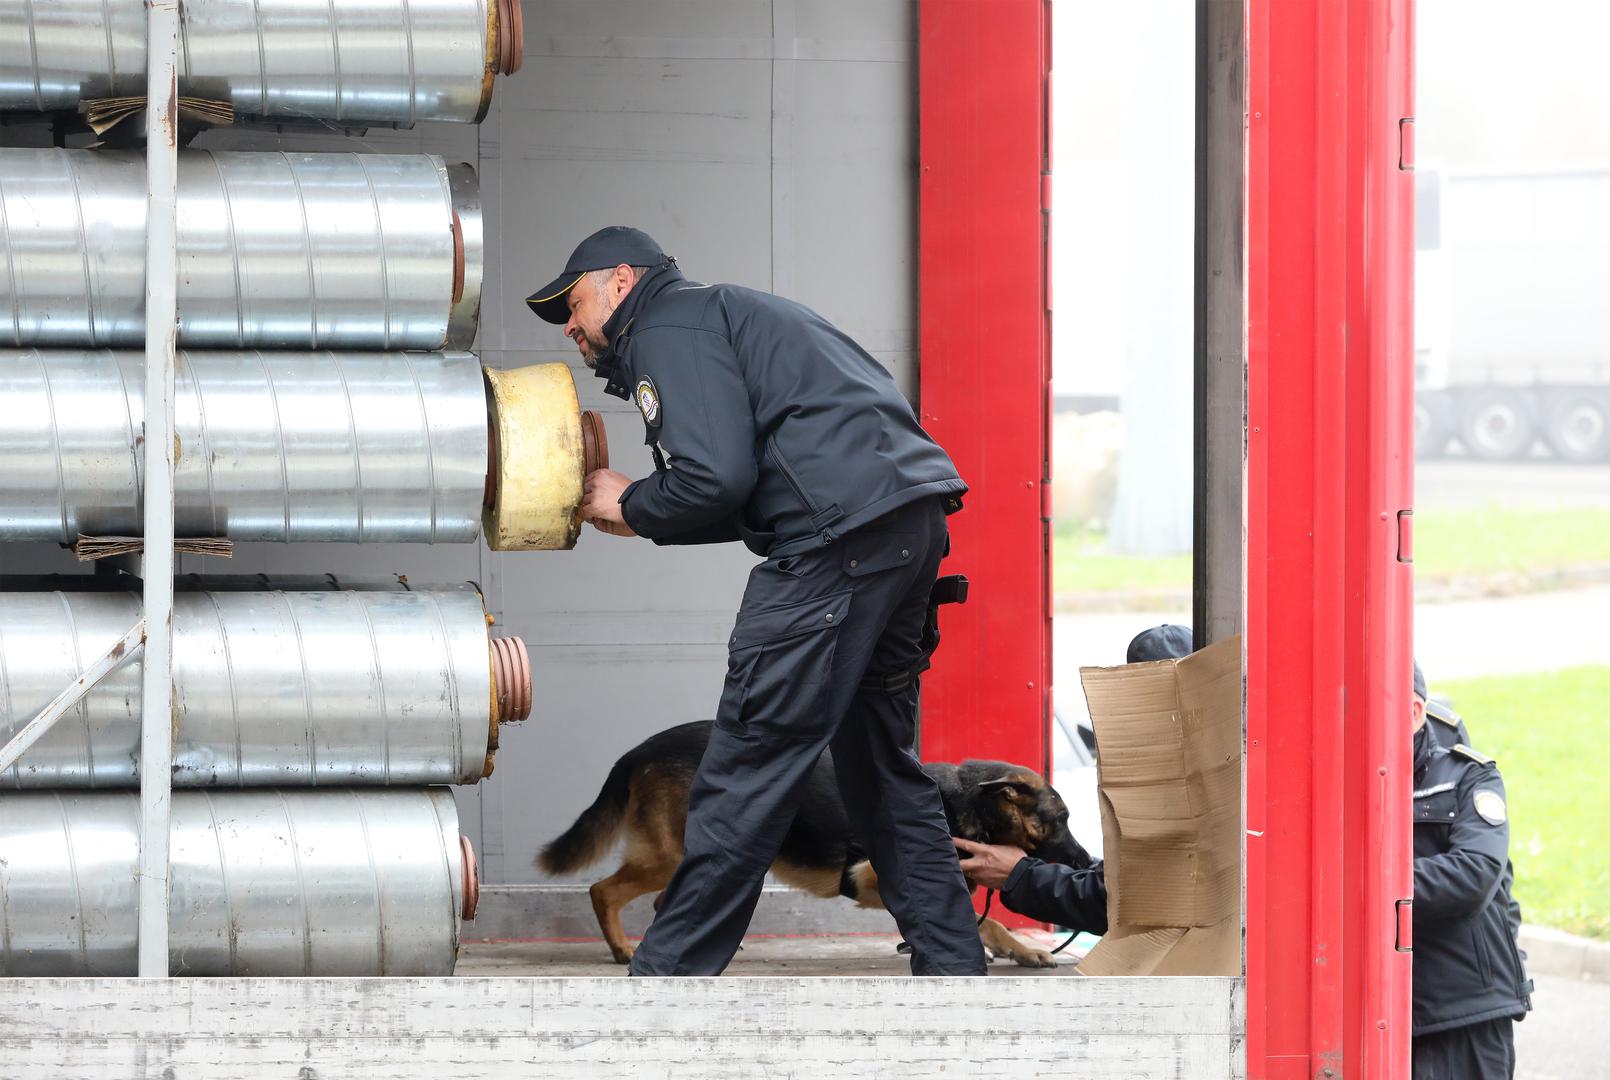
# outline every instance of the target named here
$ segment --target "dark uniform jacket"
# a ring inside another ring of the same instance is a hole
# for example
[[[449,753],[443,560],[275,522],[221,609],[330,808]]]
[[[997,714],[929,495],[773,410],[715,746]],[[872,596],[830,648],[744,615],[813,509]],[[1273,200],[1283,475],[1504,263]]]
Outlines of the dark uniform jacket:
[[[1023,915],[1079,931],[1102,934],[1108,930],[1107,901],[1103,862],[1098,861],[1087,869],[1077,869],[1064,865],[1046,863],[1032,857],[1025,857],[1015,866],[999,893],[1006,908]]]
[[[737,286],[696,284],[668,265],[641,278],[603,327],[612,349],[596,365],[608,392],[638,404],[656,460],[656,473],[629,486],[620,499],[624,520],[634,531],[661,544],[707,543],[741,539],[757,554],[781,557],[824,545],[855,528],[925,496],[945,497],[948,510],[958,509],[966,487],[946,453],[924,432],[887,371],[857,344],[814,312],[791,301]]]
[[[1428,723],[1415,737],[1413,925],[1413,1034],[1417,1036],[1494,1019],[1521,1018],[1530,1008],[1530,987],[1508,918],[1509,899],[1505,871],[1508,859],[1508,827],[1504,784],[1492,760],[1464,746],[1451,751],[1439,745]]]
[[[1475,746],[1474,741],[1470,737],[1463,718],[1443,702],[1428,700],[1425,707],[1425,712],[1429,722],[1426,726],[1431,728],[1435,741],[1440,745],[1451,750],[1456,745]]]
[[[1428,700],[1425,707],[1427,722],[1424,727],[1432,732],[1432,737],[1437,744],[1451,751],[1458,745],[1472,747],[1476,744],[1471,738],[1463,718],[1449,706],[1441,702]],[[1508,897],[1507,915],[1512,933],[1518,935],[1522,924],[1522,911],[1513,894],[1513,884],[1514,876],[1512,863],[1506,859],[1503,883],[1503,891]],[[1526,955],[1522,952],[1523,961]]]

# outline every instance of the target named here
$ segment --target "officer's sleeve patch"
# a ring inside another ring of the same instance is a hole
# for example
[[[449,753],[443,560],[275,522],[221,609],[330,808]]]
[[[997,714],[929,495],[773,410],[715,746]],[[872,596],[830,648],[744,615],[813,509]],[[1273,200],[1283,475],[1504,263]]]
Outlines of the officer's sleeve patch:
[[[658,428],[661,424],[662,408],[657,389],[651,378],[645,375],[637,381],[634,397],[646,424],[652,428]]]
[[[1475,794],[1473,799],[1475,809],[1479,816],[1490,825],[1496,826],[1504,824],[1507,819],[1507,809],[1503,798],[1497,791],[1490,789],[1480,789]]]

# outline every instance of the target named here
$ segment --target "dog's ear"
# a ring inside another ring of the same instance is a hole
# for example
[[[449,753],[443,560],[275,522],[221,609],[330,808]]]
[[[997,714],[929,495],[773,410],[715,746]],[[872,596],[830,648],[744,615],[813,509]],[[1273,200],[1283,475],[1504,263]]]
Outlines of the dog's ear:
[[[1021,805],[1034,805],[1038,798],[1038,791],[1035,786],[1015,777],[1004,777],[981,782],[978,786],[981,792],[1003,794],[1010,800]]]

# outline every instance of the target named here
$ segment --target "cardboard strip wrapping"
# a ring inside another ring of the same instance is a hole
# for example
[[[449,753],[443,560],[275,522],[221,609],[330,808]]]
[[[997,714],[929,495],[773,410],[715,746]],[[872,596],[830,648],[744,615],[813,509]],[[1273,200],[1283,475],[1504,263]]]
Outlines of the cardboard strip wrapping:
[[[1236,975],[1241,973],[1242,813],[1242,660],[1239,636],[1218,643],[1182,659],[1107,668],[1082,668],[1081,675],[1096,736],[1110,931],[1078,967],[1087,975]]]

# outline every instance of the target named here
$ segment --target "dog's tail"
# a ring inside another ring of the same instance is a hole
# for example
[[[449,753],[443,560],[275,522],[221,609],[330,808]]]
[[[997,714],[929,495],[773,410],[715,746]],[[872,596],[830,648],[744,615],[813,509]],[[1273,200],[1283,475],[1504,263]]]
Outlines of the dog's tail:
[[[628,755],[615,763],[594,801],[564,833],[544,847],[535,862],[545,873],[556,876],[575,872],[596,863],[608,853],[619,833],[630,796],[631,779],[637,763]]]

